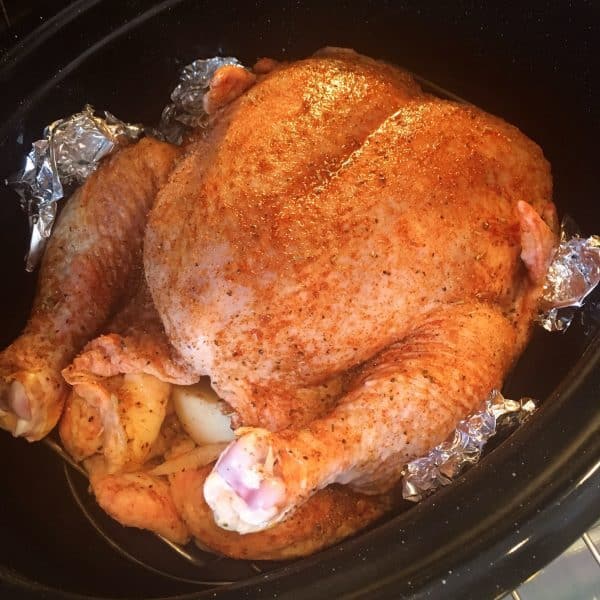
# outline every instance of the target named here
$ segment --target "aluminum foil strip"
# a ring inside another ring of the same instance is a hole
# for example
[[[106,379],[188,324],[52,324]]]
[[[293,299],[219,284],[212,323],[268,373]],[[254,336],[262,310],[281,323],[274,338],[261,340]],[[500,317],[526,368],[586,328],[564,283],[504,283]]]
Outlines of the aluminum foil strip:
[[[155,134],[162,139],[178,145],[182,143],[185,134],[190,128],[205,127],[208,121],[208,116],[204,108],[203,97],[209,89],[211,79],[217,70],[226,65],[230,65],[245,68],[235,57],[213,57],[208,59],[198,59],[183,68],[177,85],[170,96],[172,102],[166,106],[162,113],[161,120]]]
[[[563,221],[561,228],[561,235],[560,242],[548,271],[543,292],[542,311],[538,319],[541,325],[548,331],[565,331],[571,323],[576,313],[576,309],[583,306],[584,301],[600,282],[600,236],[596,235],[586,238],[582,238],[578,235],[576,227],[571,219],[567,217]]]
[[[426,456],[414,460],[406,465],[402,483],[402,494],[404,499],[417,502],[434,492],[441,487],[450,484],[467,466],[478,462],[485,445],[497,431],[500,421],[508,415],[512,415],[520,421],[530,415],[536,408],[535,403],[532,399],[526,398],[516,401],[504,398],[499,391],[494,390],[487,399],[481,409],[459,423],[451,437],[446,441],[433,448]]]
[[[87,104],[82,111],[71,116],[54,122],[45,128],[43,138],[33,143],[31,151],[27,156],[22,170],[6,180],[7,185],[12,186],[21,198],[21,205],[28,215],[31,235],[29,250],[26,256],[26,270],[30,272],[34,270],[41,258],[47,240],[50,236],[57,212],[57,201],[65,196],[67,188],[73,185],[82,183],[96,168],[100,160],[111,152],[121,143],[139,137],[144,129],[140,126],[127,124],[105,111],[104,118],[96,116],[93,108]]]

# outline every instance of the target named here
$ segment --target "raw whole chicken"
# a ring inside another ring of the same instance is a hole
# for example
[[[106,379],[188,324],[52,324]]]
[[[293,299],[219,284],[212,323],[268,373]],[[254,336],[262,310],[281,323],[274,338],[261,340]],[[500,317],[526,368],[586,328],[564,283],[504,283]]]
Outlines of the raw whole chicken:
[[[285,64],[262,58],[251,71],[230,65],[217,70],[203,103],[211,118],[208,129],[192,133],[183,150],[147,138],[107,160],[66,206],[45,254],[34,312],[24,334],[0,355],[0,422],[4,428],[35,441],[50,431],[63,411],[60,433],[66,448],[87,466],[98,503],[122,523],[151,529],[178,543],[193,537],[220,552],[244,558],[280,558],[306,554],[338,541],[391,509],[391,491],[406,463],[439,443],[501,383],[527,341],[557,236],[549,166],[538,146],[512,126],[473,107],[426,95],[407,72],[348,50],[328,48],[305,60]],[[173,409],[172,388],[196,383],[207,376],[235,430],[235,441],[204,447],[196,443]]]

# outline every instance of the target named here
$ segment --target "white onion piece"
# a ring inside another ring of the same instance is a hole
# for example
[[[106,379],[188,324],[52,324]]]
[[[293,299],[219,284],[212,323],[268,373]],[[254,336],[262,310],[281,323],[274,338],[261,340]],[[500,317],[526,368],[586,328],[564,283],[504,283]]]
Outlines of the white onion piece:
[[[230,417],[222,413],[222,404],[215,392],[211,389],[208,377],[196,385],[190,386],[174,386],[172,394],[173,404],[177,415],[185,431],[199,446],[232,441],[234,437]]]

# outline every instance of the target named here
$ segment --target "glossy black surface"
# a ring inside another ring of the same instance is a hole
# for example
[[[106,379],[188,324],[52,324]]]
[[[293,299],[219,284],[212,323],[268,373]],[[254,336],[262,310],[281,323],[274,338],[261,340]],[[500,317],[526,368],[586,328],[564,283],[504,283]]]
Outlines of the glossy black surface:
[[[600,96],[594,61],[600,55],[597,8],[591,3],[545,3],[511,8],[474,3],[398,2],[252,2],[169,1],[159,2],[78,1],[0,60],[0,176],[14,171],[43,126],[59,116],[78,111],[86,101],[127,120],[156,121],[181,66],[195,58],[220,52],[237,56],[248,63],[265,54],[284,59],[304,56],[323,44],[343,45],[399,63],[514,123],[539,142],[553,165],[557,204],[574,216],[586,233],[600,232],[599,178],[597,169]],[[448,598],[488,598],[502,594],[554,557],[600,514],[600,419],[597,402],[600,397],[600,343],[592,311],[583,325],[579,323],[563,337],[539,332],[510,379],[506,393],[546,399],[539,413],[453,486],[361,536],[315,556],[217,592],[217,598],[443,597]],[[60,464],[46,449],[0,435],[4,487],[0,499],[0,571],[8,598],[39,593],[43,586],[47,597],[64,597],[66,592],[98,596],[154,597],[198,592],[198,587],[157,576],[120,557],[95,532],[70,496]],[[21,259],[25,250],[25,222],[10,191],[0,188],[0,277],[5,291],[0,296],[0,343],[8,343],[21,329],[31,301],[33,278],[24,274]]]

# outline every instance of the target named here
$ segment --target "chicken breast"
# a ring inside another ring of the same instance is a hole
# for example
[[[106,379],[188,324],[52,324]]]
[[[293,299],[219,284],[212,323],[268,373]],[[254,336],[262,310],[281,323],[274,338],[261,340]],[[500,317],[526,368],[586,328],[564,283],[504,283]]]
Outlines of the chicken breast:
[[[310,419],[337,386],[327,384],[339,373],[374,354],[381,341],[350,349],[313,332],[330,330],[341,314],[336,306],[324,311],[332,298],[325,293],[316,298],[325,287],[334,293],[344,277],[343,258],[336,269],[338,232],[352,225],[343,219],[352,207],[327,201],[327,189],[374,130],[403,105],[423,94],[412,78],[403,71],[344,50],[278,67],[219,114],[209,134],[190,146],[171,179],[158,196],[146,230],[144,265],[148,284],[169,339],[196,373],[210,375],[212,384],[222,398],[236,408],[242,423],[277,429]],[[345,328],[353,323],[369,329],[368,314],[345,315]],[[367,232],[363,228],[352,233],[358,245]],[[355,296],[347,280],[344,297]],[[341,184],[351,197],[352,187]],[[316,386],[326,386],[319,394]]]

